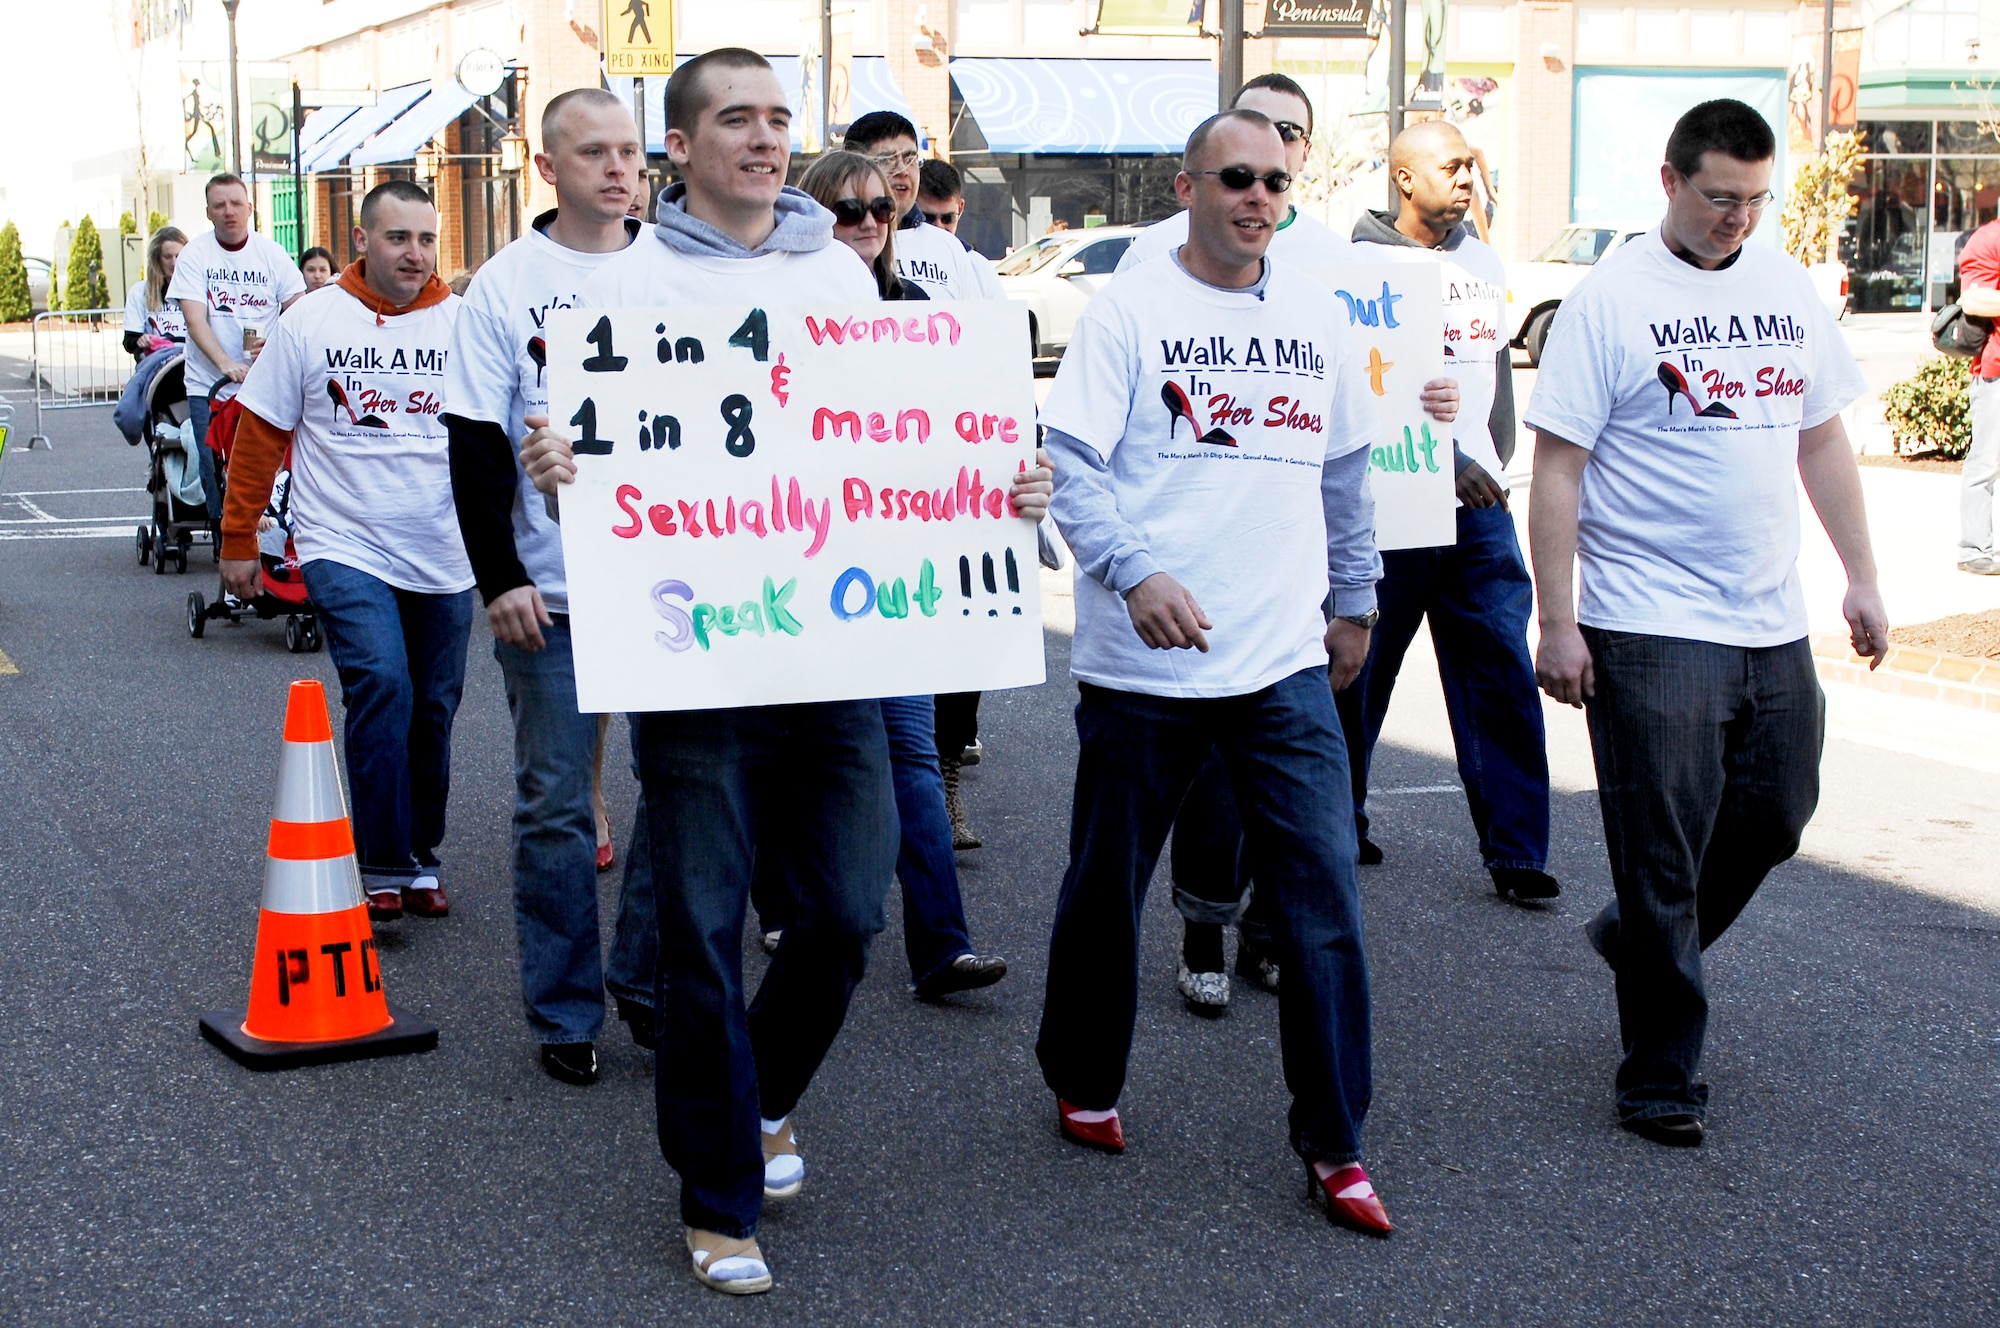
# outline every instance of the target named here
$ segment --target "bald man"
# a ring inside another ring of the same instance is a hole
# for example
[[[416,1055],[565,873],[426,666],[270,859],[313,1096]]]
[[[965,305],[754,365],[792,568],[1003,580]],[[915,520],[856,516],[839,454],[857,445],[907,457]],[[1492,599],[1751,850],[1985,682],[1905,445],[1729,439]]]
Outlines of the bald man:
[[[1447,372],[1461,384],[1461,418],[1454,441],[1458,502],[1456,543],[1444,547],[1385,551],[1378,593],[1380,616],[1366,663],[1353,685],[1337,697],[1349,755],[1358,839],[1369,846],[1366,799],[1369,764],[1399,669],[1419,625],[1428,617],[1466,796],[1479,838],[1482,859],[1501,898],[1542,901],[1559,894],[1557,881],[1546,872],[1550,803],[1543,716],[1525,633],[1534,598],[1510,512],[1505,462],[1512,455],[1515,430],[1510,351],[1500,326],[1507,282],[1502,263],[1464,221],[1474,202],[1475,155],[1459,130],[1443,121],[1429,121],[1408,127],[1391,145],[1390,170],[1400,201],[1399,211],[1365,213],[1352,232],[1362,257],[1436,264],[1443,282]]]

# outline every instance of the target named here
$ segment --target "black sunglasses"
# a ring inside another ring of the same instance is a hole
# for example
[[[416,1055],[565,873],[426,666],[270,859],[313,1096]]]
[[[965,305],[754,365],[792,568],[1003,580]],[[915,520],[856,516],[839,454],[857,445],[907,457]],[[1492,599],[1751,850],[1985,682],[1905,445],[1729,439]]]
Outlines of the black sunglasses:
[[[950,211],[938,213],[924,211],[923,215],[930,223],[938,225],[948,225],[953,223],[959,214],[955,211]]]
[[[1293,177],[1285,171],[1273,171],[1261,176],[1244,166],[1231,166],[1219,169],[1201,171],[1196,174],[1217,177],[1225,188],[1239,192],[1246,191],[1255,183],[1261,181],[1271,193],[1282,194],[1289,189]]]
[[[1274,121],[1274,126],[1280,136],[1282,141],[1288,144],[1296,141],[1303,140],[1309,143],[1311,135],[1308,129],[1294,122],[1282,121]]]
[[[883,195],[866,204],[857,199],[848,198],[838,199],[828,205],[838,225],[849,226],[858,225],[866,216],[872,214],[877,222],[887,224],[897,217],[896,205],[892,197]]]

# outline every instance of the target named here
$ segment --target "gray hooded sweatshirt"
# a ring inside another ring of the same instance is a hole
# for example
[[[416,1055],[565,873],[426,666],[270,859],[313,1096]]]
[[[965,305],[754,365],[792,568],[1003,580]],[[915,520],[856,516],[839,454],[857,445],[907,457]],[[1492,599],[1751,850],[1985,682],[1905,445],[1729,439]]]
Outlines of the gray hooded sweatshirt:
[[[677,182],[661,193],[655,228],[661,240],[678,253],[728,259],[750,258],[773,252],[815,252],[832,243],[833,214],[804,191],[785,185],[775,205],[777,224],[769,236],[753,251],[723,231],[686,213],[686,184]]]

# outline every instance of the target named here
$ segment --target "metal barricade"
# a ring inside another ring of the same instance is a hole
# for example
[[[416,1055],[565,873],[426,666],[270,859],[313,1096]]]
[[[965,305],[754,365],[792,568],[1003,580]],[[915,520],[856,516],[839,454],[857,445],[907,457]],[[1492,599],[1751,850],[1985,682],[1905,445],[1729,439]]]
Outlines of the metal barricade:
[[[28,446],[52,446],[44,427],[44,412],[116,404],[135,364],[122,345],[122,309],[47,312],[34,316],[31,332],[36,421]]]

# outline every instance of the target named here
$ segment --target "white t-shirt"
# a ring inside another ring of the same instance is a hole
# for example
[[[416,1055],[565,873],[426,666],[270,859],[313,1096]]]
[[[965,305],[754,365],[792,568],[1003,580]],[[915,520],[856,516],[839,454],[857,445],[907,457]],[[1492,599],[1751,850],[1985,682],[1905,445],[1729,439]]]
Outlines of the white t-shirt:
[[[1491,412],[1497,387],[1498,357],[1508,343],[1500,324],[1508,286],[1504,266],[1495,252],[1478,238],[1467,233],[1455,249],[1447,251],[1360,241],[1354,245],[1354,261],[1432,262],[1440,266],[1445,332],[1445,376],[1458,381],[1461,403],[1451,431],[1459,449],[1505,489],[1506,477],[1491,430]]]
[[[181,341],[186,341],[186,328],[184,319],[177,301],[163,297],[160,309],[150,309],[146,306],[145,285],[142,281],[130,289],[124,311],[122,329],[126,332]]]
[[[1673,256],[1656,230],[1598,264],[1560,307],[1543,355],[1526,422],[1591,451],[1582,478],[1578,532],[1580,622],[1599,628],[1760,648],[1804,638],[1809,623],[1796,567],[1800,535],[1796,482],[1799,431],[1825,422],[1867,390],[1851,353],[1800,264],[1773,246],[1748,244],[1729,268],[1707,271]]]
[[[1327,660],[1321,606],[1329,588],[1322,474],[1324,462],[1371,443],[1377,419],[1360,360],[1353,352],[1340,306],[1318,281],[1273,259],[1263,297],[1206,286],[1170,260],[1115,279],[1085,308],[1041,416],[1041,423],[1091,446],[1106,459],[1120,515],[1141,534],[1153,559],[1191,593],[1213,623],[1208,652],[1149,649],[1137,635],[1122,597],[1088,576],[1077,576],[1073,677],[1119,690],[1178,697],[1245,695]],[[1053,514],[1064,520],[1059,489]]]
[[[584,283],[620,251],[587,254],[566,248],[534,228],[482,265],[468,289],[457,320],[444,386],[447,411],[464,419],[500,424],[516,448],[527,433],[524,416],[547,414],[548,388],[542,338],[548,311],[577,305]],[[551,613],[569,612],[559,525],[549,519],[542,496],[532,484],[515,456],[517,480],[512,522],[517,557]]]
[[[288,255],[273,241],[253,230],[242,247],[232,251],[223,247],[212,230],[190,240],[181,251],[167,295],[171,299],[198,301],[206,307],[209,326],[224,353],[240,357],[245,324],[261,324],[268,339],[285,302],[305,290],[303,277]],[[184,377],[189,395],[204,394],[223,375],[190,339],[186,354]]]
[[[1289,222],[1273,232],[1268,251],[1269,256],[1306,269],[1355,261],[1354,243],[1315,219],[1293,210]],[[1134,267],[1175,250],[1188,242],[1188,213],[1183,211],[1148,227],[1128,246],[1115,271],[1121,275]]]
[[[831,240],[824,248],[809,252],[774,252],[743,259],[690,255],[676,251],[653,232],[642,232],[637,242],[610,257],[585,284],[578,307],[637,308],[675,305],[726,305],[742,303],[801,304],[813,301],[872,303],[881,298],[872,270],[847,245]]]
[[[442,408],[446,361],[460,301],[455,295],[428,307],[382,318],[336,283],[312,292],[277,322],[241,390],[243,406],[276,428],[293,432],[291,510],[299,560],[326,559],[359,569],[405,591],[438,594],[462,592],[475,584],[456,521]]]
[[[987,259],[967,249],[955,236],[941,228],[926,224],[894,231],[894,250],[898,276],[922,288],[931,300],[1000,299],[1006,298]]]

